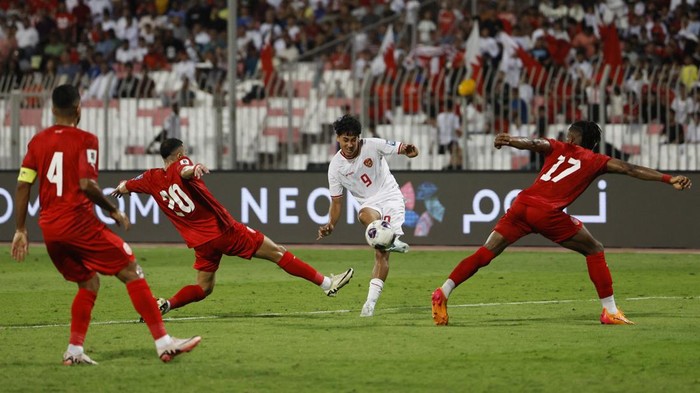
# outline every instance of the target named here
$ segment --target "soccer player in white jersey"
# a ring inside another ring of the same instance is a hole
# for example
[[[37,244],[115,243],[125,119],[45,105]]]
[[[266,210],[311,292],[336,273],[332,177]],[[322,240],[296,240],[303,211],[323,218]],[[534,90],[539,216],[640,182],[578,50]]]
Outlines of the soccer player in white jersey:
[[[329,222],[318,229],[318,239],[331,235],[341,215],[343,190],[347,189],[361,205],[358,217],[364,228],[371,222],[380,219],[390,222],[393,230],[397,235],[393,245],[385,250],[375,249],[375,261],[366,302],[363,307],[360,315],[364,317],[372,317],[376,303],[381,293],[389,271],[389,251],[407,253],[409,245],[399,240],[399,236],[404,234],[401,227],[405,219],[405,202],[397,182],[392,174],[384,157],[390,155],[403,154],[410,158],[418,156],[418,148],[414,145],[374,138],[360,138],[362,126],[357,118],[351,115],[344,115],[333,123],[340,149],[330,162],[328,173],[329,187],[331,198],[331,203],[329,211]]]

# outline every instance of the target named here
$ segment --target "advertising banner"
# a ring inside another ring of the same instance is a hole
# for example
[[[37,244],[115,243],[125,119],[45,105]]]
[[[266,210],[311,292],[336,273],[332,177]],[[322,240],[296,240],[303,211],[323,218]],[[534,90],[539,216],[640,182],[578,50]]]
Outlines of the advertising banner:
[[[206,175],[204,179],[214,196],[220,200],[237,220],[261,231],[277,242],[283,244],[364,244],[364,230],[357,219],[358,203],[349,195],[344,196],[342,217],[332,236],[316,241],[317,228],[327,222],[330,201],[326,174],[321,172],[220,172]],[[406,220],[402,239],[412,245],[453,245],[476,246],[482,244],[519,191],[529,186],[538,174],[522,172],[396,172],[395,176],[406,199]],[[607,247],[700,248],[700,198],[697,187],[680,193],[666,184],[642,181],[619,175],[605,175],[593,182],[589,189],[566,211],[583,221],[592,234]],[[117,201],[120,207],[130,218],[133,228],[125,233],[98,207],[95,213],[116,232],[129,242],[183,242],[178,234],[150,196],[132,194]],[[14,192],[17,174],[3,171],[0,175],[0,241],[11,241],[14,231]],[[38,188],[35,184],[30,201],[28,227],[31,241],[42,241],[41,232],[37,224],[39,208]],[[137,176],[140,172],[101,172],[99,182],[106,195],[122,180]],[[539,235],[529,235],[515,244],[526,246],[545,246],[553,244]],[[689,173],[689,177],[700,182],[699,173]]]

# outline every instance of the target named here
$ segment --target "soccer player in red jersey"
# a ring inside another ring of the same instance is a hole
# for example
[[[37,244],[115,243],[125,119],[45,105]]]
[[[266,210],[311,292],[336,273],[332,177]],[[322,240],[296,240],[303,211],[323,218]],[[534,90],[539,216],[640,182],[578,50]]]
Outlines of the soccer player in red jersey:
[[[494,144],[497,149],[506,146],[538,152],[545,156],[544,165],[535,182],[520,193],[506,213],[498,222],[483,246],[470,256],[461,261],[452,272],[442,287],[436,289],[432,295],[432,314],[436,325],[448,325],[447,299],[454,288],[469,278],[503,252],[508,246],[527,234],[538,233],[568,249],[578,252],[586,257],[589,276],[595,287],[603,307],[600,322],[604,324],[633,324],[616,306],[613,294],[612,279],[605,258],[603,245],[595,239],[579,220],[563,212],[599,175],[606,173],[623,174],[643,180],[666,182],[679,191],[691,187],[691,180],[684,176],[673,176],[594,152],[601,138],[601,128],[593,121],[579,121],[572,124],[569,128],[565,143],[552,139],[533,139],[502,134],[496,136]]]
[[[125,284],[133,306],[146,322],[155,342],[158,355],[162,361],[169,362],[174,356],[192,350],[202,339],[198,336],[183,340],[167,335],[157,304],[128,244],[108,229],[94,214],[94,203],[108,212],[118,225],[128,229],[129,223],[127,217],[106,199],[96,180],[98,176],[98,140],[95,135],[77,128],[80,118],[80,96],[77,88],[71,85],[62,85],[55,88],[52,94],[53,113],[56,124],[40,132],[31,139],[20,171],[16,192],[16,228],[11,251],[14,259],[21,262],[28,253],[28,237],[25,224],[31,187],[39,179],[40,218],[39,223],[47,250],[52,262],[65,279],[76,283],[79,288],[71,307],[71,333],[68,347],[63,357],[64,365],[85,364],[98,364],[85,354],[83,345],[100,285],[98,273],[115,276]]]
[[[341,274],[326,277],[260,232],[249,227],[235,220],[225,208],[215,199],[201,179],[202,175],[209,172],[207,167],[199,163],[195,164],[187,157],[182,141],[171,137],[161,144],[160,153],[164,161],[164,167],[151,169],[133,179],[121,182],[112,194],[117,197],[132,192],[151,194],[159,206],[181,235],[189,248],[195,248],[195,262],[193,266],[197,271],[196,285],[185,286],[169,299],[159,299],[160,310],[164,314],[174,309],[202,300],[212,293],[215,283],[215,275],[223,254],[248,259],[255,257],[265,259],[275,263],[288,273],[305,279],[321,287],[328,296],[335,296],[339,289],[348,283],[354,272],[351,268]]]

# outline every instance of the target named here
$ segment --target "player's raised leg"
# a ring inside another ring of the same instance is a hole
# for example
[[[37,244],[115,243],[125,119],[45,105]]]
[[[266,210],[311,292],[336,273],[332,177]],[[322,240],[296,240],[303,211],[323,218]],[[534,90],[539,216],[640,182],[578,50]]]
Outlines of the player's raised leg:
[[[319,286],[327,296],[335,296],[339,290],[347,284],[354,274],[354,270],[350,268],[344,272],[337,275],[325,276],[310,265],[300,259],[290,252],[284,247],[277,244],[264,235],[263,242],[254,254],[255,257],[266,259],[275,263],[286,272],[291,275],[302,278]]]

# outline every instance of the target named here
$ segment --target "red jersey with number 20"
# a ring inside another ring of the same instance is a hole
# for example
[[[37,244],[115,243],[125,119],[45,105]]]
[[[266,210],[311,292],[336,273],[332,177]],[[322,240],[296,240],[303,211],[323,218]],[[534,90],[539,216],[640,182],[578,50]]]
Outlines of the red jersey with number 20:
[[[184,239],[188,247],[193,248],[219,237],[229,228],[234,225],[235,221],[228,211],[211,194],[202,180],[194,178],[186,179],[181,177],[182,170],[195,165],[188,157],[183,157],[178,161],[173,163],[166,169],[159,168],[149,170],[137,177],[127,181],[126,188],[131,192],[145,193],[153,196],[160,208],[166,215]]]
[[[543,167],[536,180],[533,184],[518,195],[517,201],[530,206],[550,207],[561,211],[579,197],[593,181],[598,176],[607,172],[606,167],[610,157],[570,143],[565,143],[552,139],[548,139],[552,149],[546,156]]]
[[[94,228],[95,224],[100,224],[93,211],[93,204],[80,188],[80,179],[86,178],[96,180],[98,176],[98,140],[95,135],[74,127],[57,125],[48,128],[35,135],[29,142],[27,152],[22,163],[22,167],[36,171],[39,182],[39,197],[41,209],[39,223],[46,237],[53,238],[77,229]]]

